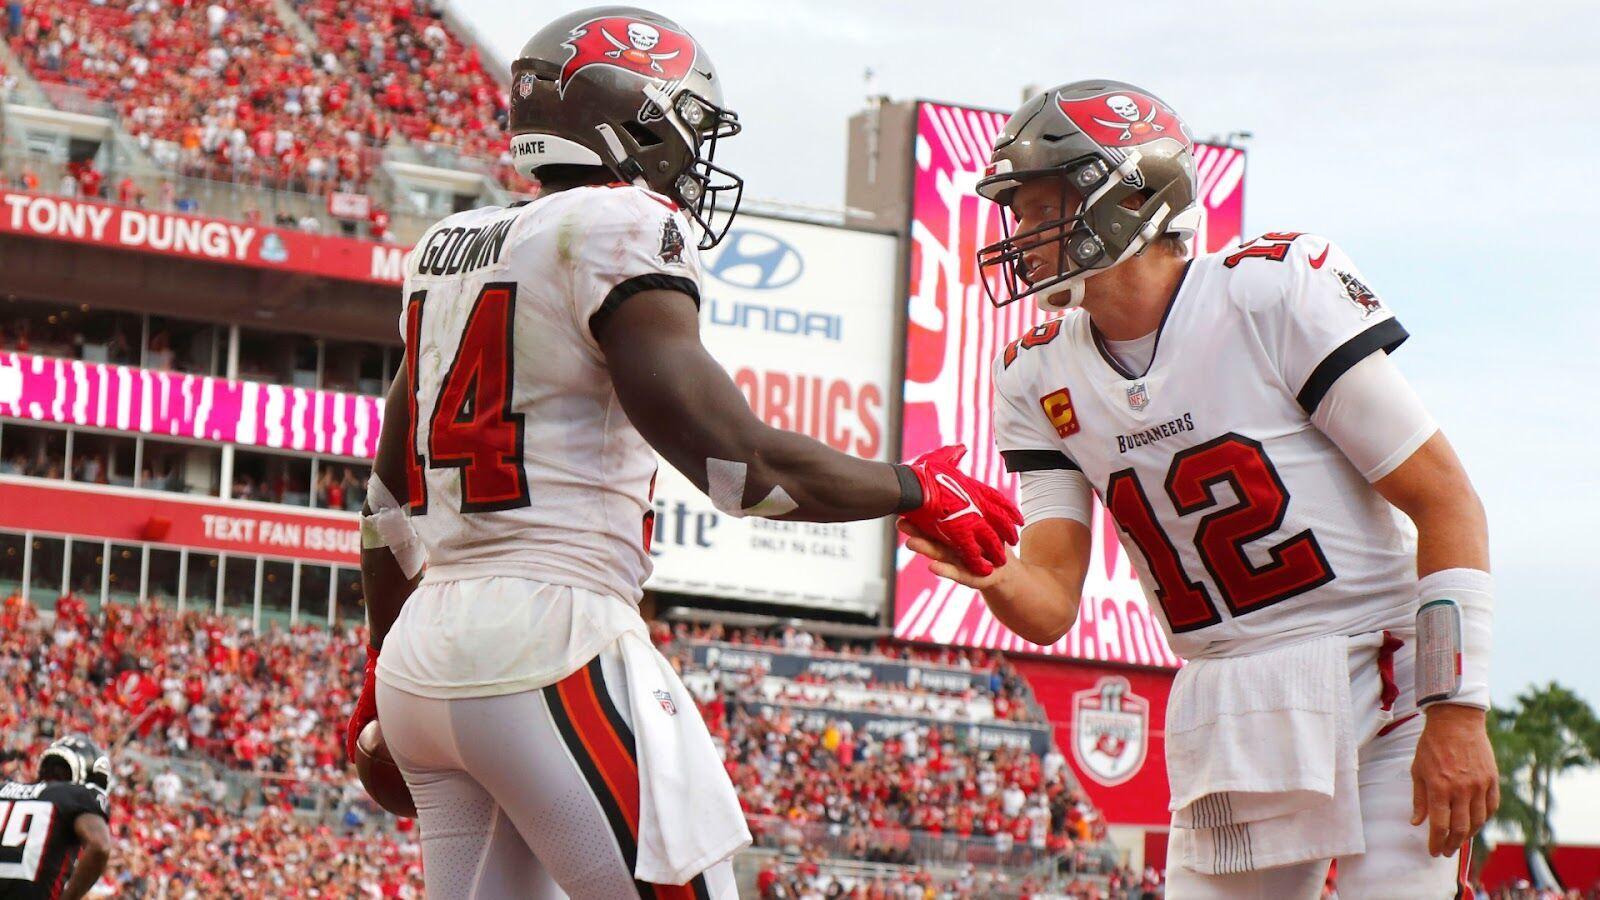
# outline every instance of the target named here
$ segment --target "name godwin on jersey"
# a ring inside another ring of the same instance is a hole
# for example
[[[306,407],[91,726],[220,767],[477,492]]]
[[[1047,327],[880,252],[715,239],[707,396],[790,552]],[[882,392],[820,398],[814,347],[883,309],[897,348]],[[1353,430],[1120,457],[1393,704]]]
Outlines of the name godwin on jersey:
[[[503,574],[578,587],[637,602],[651,567],[644,536],[657,457],[625,416],[613,389],[593,327],[628,297],[643,290],[669,288],[699,299],[700,262],[685,219],[668,200],[633,186],[595,186],[562,191],[518,206],[477,209],[448,217],[427,231],[408,258],[401,328],[414,374],[413,416],[415,449],[410,488],[412,521],[428,552],[430,581]]]

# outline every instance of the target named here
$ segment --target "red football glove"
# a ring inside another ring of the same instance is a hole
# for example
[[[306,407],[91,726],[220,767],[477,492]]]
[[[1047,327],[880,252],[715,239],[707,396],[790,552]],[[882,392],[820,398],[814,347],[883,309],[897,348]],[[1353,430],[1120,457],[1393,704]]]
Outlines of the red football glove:
[[[903,514],[903,518],[924,534],[955,552],[964,568],[979,576],[987,575],[1006,562],[1005,544],[1017,544],[1022,515],[1012,501],[994,489],[959,471],[955,466],[967,451],[963,445],[952,445],[928,452],[909,464],[923,489],[923,504],[916,509]]]
[[[375,697],[375,674],[379,651],[369,646],[367,652],[362,690],[346,727],[346,747],[348,758],[352,762],[356,759],[357,738],[366,725],[377,718],[377,711]]]

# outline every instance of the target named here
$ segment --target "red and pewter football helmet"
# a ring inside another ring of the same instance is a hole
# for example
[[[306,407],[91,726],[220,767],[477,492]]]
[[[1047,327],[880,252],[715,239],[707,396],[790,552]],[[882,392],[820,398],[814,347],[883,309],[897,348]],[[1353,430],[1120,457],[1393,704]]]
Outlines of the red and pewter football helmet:
[[[1080,304],[1085,280],[1138,254],[1161,236],[1174,235],[1187,239],[1196,231],[1200,215],[1189,131],[1173,110],[1157,97],[1133,85],[1109,80],[1089,80],[1060,85],[1030,99],[1009,119],[997,139],[985,176],[977,185],[978,194],[1008,208],[1015,188],[1034,178],[1059,178],[1062,192],[1061,216],[1016,234],[1011,210],[1002,211],[1002,239],[980,249],[978,259],[986,292],[997,307],[1034,294],[1041,308],[1053,312]],[[1053,243],[1058,258],[1055,273],[1030,277],[1026,256]],[[1131,208],[1124,204],[1131,196],[1142,201]]]
[[[518,172],[533,179],[539,167],[555,165],[605,166],[620,179],[671,197],[702,230],[701,249],[709,249],[723,237],[737,211],[742,193],[742,179],[713,163],[717,142],[740,132],[737,114],[722,107],[720,82],[705,50],[681,27],[662,16],[638,8],[617,6],[586,9],[559,18],[531,37],[513,64],[509,123],[511,153]]]

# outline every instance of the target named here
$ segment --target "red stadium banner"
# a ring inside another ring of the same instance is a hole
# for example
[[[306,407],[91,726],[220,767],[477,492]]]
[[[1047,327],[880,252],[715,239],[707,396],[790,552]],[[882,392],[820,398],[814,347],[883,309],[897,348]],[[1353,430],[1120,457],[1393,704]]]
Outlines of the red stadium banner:
[[[998,209],[973,192],[1005,114],[933,103],[918,105],[910,234],[905,376],[903,385],[902,454],[905,459],[946,444],[963,443],[971,449],[963,465],[974,476],[1014,493],[1017,480],[1005,472],[991,435],[991,361],[1006,344],[1048,317],[1029,299],[995,310],[976,276],[976,249],[999,236]],[[1044,648],[1021,639],[996,621],[974,591],[934,577],[922,559],[900,548],[894,602],[894,634],[899,639],[1038,653],[1140,665],[1174,667],[1178,665],[1103,511],[1096,511],[1094,555],[1078,625],[1059,642]],[[1241,149],[1196,143],[1193,148],[1205,216],[1197,240],[1205,253],[1237,244],[1241,230],[1245,158]]]
[[[324,236],[228,220],[116,206],[100,202],[11,191],[0,191],[0,232],[196,260],[387,285],[402,284],[405,248],[336,236]]]
[[[1056,742],[1085,792],[1111,825],[1166,826],[1170,825],[1169,788],[1164,757],[1164,721],[1172,674],[1018,656],[1012,660],[1046,710]]]
[[[12,531],[33,531],[134,543],[145,541],[217,552],[271,556],[359,566],[360,538],[356,514],[327,511],[285,512],[277,505],[191,499],[168,493],[94,485],[42,482],[37,479],[0,476],[0,528]]]

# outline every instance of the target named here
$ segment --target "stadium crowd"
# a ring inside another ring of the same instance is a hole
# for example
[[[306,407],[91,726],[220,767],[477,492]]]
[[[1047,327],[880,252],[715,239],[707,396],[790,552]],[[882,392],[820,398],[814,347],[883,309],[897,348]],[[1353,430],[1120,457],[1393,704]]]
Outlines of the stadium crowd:
[[[1063,755],[1053,746],[1042,758],[1025,747],[981,748],[967,744],[952,726],[929,721],[894,733],[877,733],[833,712],[844,703],[820,709],[794,705],[752,705],[770,679],[760,666],[714,674],[715,689],[697,695],[703,716],[719,744],[759,845],[796,853],[825,839],[846,857],[880,863],[910,863],[912,841],[948,837],[977,840],[972,849],[992,862],[1037,864],[1052,860],[1073,871],[1096,867],[1078,851],[1104,837],[1104,823],[1074,784]],[[994,706],[997,720],[1027,721],[1036,715],[1025,684],[1001,657],[975,650],[919,648],[821,636],[796,628],[743,629],[681,623],[672,628],[656,625],[656,640],[687,676],[694,676],[690,643],[712,641],[803,655],[895,659],[989,673],[988,681],[957,696],[965,703],[981,700]],[[941,691],[857,681],[852,686],[867,691],[888,691],[891,697],[925,694],[924,700],[944,696]],[[824,680],[813,673],[782,681],[820,685]]]
[[[878,848],[885,834],[909,838],[908,832],[998,839],[1002,854],[1026,848],[1037,859],[1062,856],[1103,833],[1096,813],[1072,784],[1059,751],[1041,759],[1025,749],[1003,748],[987,751],[961,746],[951,737],[923,727],[885,738],[854,728],[845,720],[830,721],[820,733],[799,728],[794,711],[780,706],[774,714],[758,714],[736,705],[725,712],[713,701],[705,712],[714,735],[724,746],[726,764],[748,815],[756,822],[778,819],[792,824],[822,823],[845,835],[858,828],[861,855],[893,855],[893,848]]]
[[[156,602],[135,607],[112,604],[95,613],[75,594],[58,598],[53,618],[41,614],[14,592],[0,604],[0,753],[6,776],[25,775],[47,742],[61,733],[82,732],[106,747],[122,745],[115,822],[131,846],[115,876],[147,886],[163,881],[202,887],[222,874],[256,868],[264,896],[291,896],[294,866],[345,873],[339,884],[373,883],[383,896],[405,897],[421,883],[376,860],[415,860],[414,840],[374,833],[359,821],[365,807],[338,745],[365,631],[269,625],[258,632],[223,616],[177,612]],[[826,832],[831,853],[869,863],[910,865],[912,837],[971,837],[993,851],[983,861],[1073,860],[1076,849],[1101,837],[1099,817],[1072,784],[1059,751],[1040,757],[1022,749],[981,750],[930,727],[882,738],[841,720],[807,729],[788,707],[763,715],[740,703],[736,681],[732,695],[714,694],[703,707],[761,846],[785,850],[796,833]],[[260,786],[250,805],[265,812],[247,818],[220,812],[207,784],[176,785],[173,772],[144,772],[128,760],[133,757],[210,758],[222,769],[251,774]],[[814,653],[868,653],[858,645],[809,636],[680,628],[678,635],[761,644],[773,640]],[[292,813],[331,793],[346,797],[349,818],[342,829],[308,824]],[[915,653],[947,664],[998,669],[997,660],[984,654]],[[916,882],[933,896],[968,896],[959,885]],[[670,653],[676,636],[657,627]],[[867,882],[855,896],[877,896]]]
[[[120,855],[103,880],[114,888],[115,897],[229,897],[253,900],[316,898],[389,898],[419,900],[424,896],[419,846],[414,839],[414,823],[404,823],[399,833],[366,828],[358,815],[334,826],[309,822],[296,815],[286,796],[268,796],[252,814],[241,808],[220,805],[200,789],[181,784],[173,772],[151,773],[125,760],[120,761],[112,820],[113,830],[122,838]]]
[[[365,638],[359,630],[333,631],[308,625],[291,629],[271,625],[257,634],[224,617],[177,612],[155,603],[134,607],[111,604],[94,616],[74,593],[60,597],[51,623],[13,593],[0,611],[0,742],[0,750],[27,755],[41,750],[56,734],[85,733],[106,747],[131,733],[140,750],[157,755],[205,755],[235,770],[286,777],[287,791],[349,781],[338,730],[351,703],[349,665],[360,658]],[[39,708],[52,710],[47,721],[36,714]]]
[[[927,871],[903,870],[890,874],[859,875],[840,871],[815,852],[770,860],[757,874],[756,887],[758,900],[925,900],[930,897],[966,900],[1005,896],[1028,900],[1047,896],[1091,900],[1155,900],[1161,896],[1161,879],[1153,869],[1141,875],[1124,869],[1112,870],[1104,882],[1075,878],[1058,890],[1047,893],[1035,877],[1013,877],[1002,872],[982,871],[969,864],[956,876],[940,878]]]
[[[719,623],[679,623],[670,628],[661,622],[656,627],[656,642],[684,668],[688,665],[681,648],[689,641],[725,642],[753,649],[765,649],[812,656],[913,662],[988,673],[987,688],[949,691],[923,685],[912,688],[900,683],[883,683],[837,675],[804,674],[792,678],[781,696],[786,701],[807,702],[818,693],[808,687],[828,687],[837,705],[884,711],[913,712],[947,706],[936,701],[946,699],[967,703],[979,697],[992,706],[993,719],[1012,722],[1042,722],[1043,714],[1028,698],[1031,694],[1024,681],[1002,656],[979,649],[951,647],[917,647],[885,641],[822,636],[793,626],[758,628],[727,627]],[[737,674],[740,687],[752,695],[764,672],[754,670]],[[874,703],[841,699],[841,689],[885,695]]]
[[[25,10],[8,18],[8,43],[38,82],[75,88],[93,100],[111,104],[124,127],[159,166],[181,174],[279,187],[310,194],[362,189],[395,134],[500,164],[504,141],[499,124],[506,102],[502,91],[482,67],[479,56],[442,25],[443,5],[435,0],[366,0],[338,3],[327,0],[301,0],[294,5],[314,38],[280,18],[271,0],[31,0]],[[100,196],[100,182],[74,172],[84,195]]]
[[[338,183],[354,186],[365,181],[387,129],[370,96],[345,89],[333,55],[308,46],[281,21],[268,0],[220,0],[166,4],[148,0],[96,3],[85,0],[32,0],[20,33],[11,36],[11,45],[38,81],[71,85],[95,99],[113,103],[121,122],[158,164],[186,175],[255,182],[319,194]]]
[[[341,70],[351,73],[358,86],[375,100],[381,115],[408,140],[447,146],[467,156],[496,161],[507,152],[500,122],[507,104],[500,88],[484,69],[477,51],[464,45],[443,22],[444,2],[435,0],[293,0],[299,15],[312,27],[322,47],[337,54]]]

